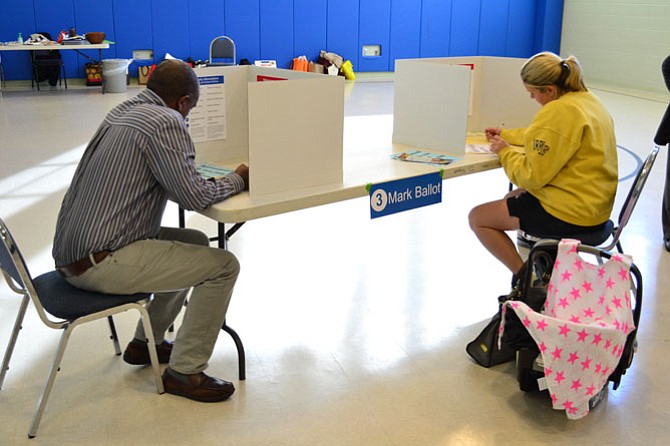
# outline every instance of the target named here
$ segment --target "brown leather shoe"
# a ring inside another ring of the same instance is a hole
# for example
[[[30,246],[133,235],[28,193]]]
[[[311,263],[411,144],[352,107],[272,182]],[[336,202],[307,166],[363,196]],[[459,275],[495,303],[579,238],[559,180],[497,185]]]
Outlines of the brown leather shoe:
[[[146,343],[133,339],[127,346],[124,352],[123,357],[124,362],[133,365],[146,365],[151,364],[148,347]],[[173,345],[169,342],[164,340],[161,344],[156,345],[158,359],[160,364],[167,364],[169,361]]]
[[[235,389],[234,384],[217,378],[211,377],[202,372],[190,375],[184,375],[189,381],[185,382],[173,375],[168,367],[163,374],[163,380],[164,388],[167,393],[185,397],[194,400],[202,402],[219,402],[227,399],[234,393]]]

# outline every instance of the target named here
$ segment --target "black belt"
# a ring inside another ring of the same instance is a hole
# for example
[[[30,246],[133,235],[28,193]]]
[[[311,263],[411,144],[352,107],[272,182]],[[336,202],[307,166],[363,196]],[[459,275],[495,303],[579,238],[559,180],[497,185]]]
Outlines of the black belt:
[[[99,263],[107,257],[111,252],[107,250],[105,251],[97,252],[88,257],[82,259],[65,266],[59,267],[57,268],[60,274],[64,277],[68,277],[79,276],[85,272],[94,265],[90,257],[92,257],[95,264]]]

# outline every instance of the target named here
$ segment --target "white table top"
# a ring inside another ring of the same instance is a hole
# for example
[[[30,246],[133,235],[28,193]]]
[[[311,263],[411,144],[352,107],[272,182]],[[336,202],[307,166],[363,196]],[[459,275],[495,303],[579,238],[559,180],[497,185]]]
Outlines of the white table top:
[[[258,197],[252,197],[248,191],[211,206],[200,213],[221,223],[237,223],[306,208],[362,197],[368,195],[367,185],[406,178],[443,170],[443,179],[456,177],[501,167],[497,154],[465,154],[458,161],[445,166],[400,161],[391,158],[391,154],[417,148],[399,144],[388,144],[344,153],[344,178],[342,183]],[[468,143],[485,143],[483,138],[468,138]]]
[[[54,43],[56,44],[0,44],[0,51],[26,51],[49,50],[76,50],[99,49],[105,49],[109,48],[109,43],[95,44],[86,43],[84,44],[69,44],[67,45]]]

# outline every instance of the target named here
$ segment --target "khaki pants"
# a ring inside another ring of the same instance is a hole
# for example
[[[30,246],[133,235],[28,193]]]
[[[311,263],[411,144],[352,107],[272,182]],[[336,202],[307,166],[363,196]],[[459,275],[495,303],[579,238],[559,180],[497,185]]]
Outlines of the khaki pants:
[[[154,298],[147,307],[156,343],[162,342],[166,332],[180,312],[189,291],[193,287],[181,326],[177,333],[169,365],[171,369],[184,374],[198,373],[206,369],[219,333],[222,327],[239,271],[239,264],[235,256],[227,250],[209,247],[209,241],[206,235],[199,231],[190,229],[162,228],[158,239],[137,241],[114,252],[80,276],[67,278],[71,284],[80,288],[110,294],[132,294],[141,292],[154,293]],[[135,338],[146,340],[141,321],[136,328]]]

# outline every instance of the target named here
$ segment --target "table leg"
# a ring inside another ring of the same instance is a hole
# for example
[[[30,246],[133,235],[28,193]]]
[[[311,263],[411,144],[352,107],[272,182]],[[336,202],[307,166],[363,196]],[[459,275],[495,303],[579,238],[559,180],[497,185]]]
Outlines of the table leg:
[[[239,380],[244,381],[246,378],[246,360],[244,347],[242,343],[241,339],[237,333],[233,329],[229,327],[225,321],[221,329],[226,332],[230,335],[234,342],[237,349],[238,355],[238,370]]]
[[[218,239],[219,243],[219,248],[227,249],[227,243],[228,239],[242,227],[246,222],[241,222],[239,223],[235,223],[227,232],[224,223],[218,223],[218,236],[214,240]]]
[[[218,247],[222,249],[227,249],[227,237],[224,223],[219,222],[217,226],[218,230],[218,234],[216,238],[218,241]]]
[[[99,52],[99,56],[98,60],[100,65],[101,75],[101,85],[103,95],[105,93],[104,82],[104,77],[102,73],[102,49],[99,48],[98,51]]]
[[[179,229],[180,228],[185,228],[185,212],[183,208],[179,207],[178,212]]]

